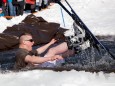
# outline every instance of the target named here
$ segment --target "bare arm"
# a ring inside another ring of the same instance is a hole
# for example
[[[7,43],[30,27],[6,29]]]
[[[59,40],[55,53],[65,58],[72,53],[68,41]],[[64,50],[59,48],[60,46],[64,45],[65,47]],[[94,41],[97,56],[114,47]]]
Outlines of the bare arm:
[[[44,62],[51,61],[58,59],[63,59],[60,55],[56,55],[51,57],[43,57],[33,56],[27,55],[25,58],[25,62],[36,64],[39,64]]]
[[[55,38],[54,40],[53,38],[49,43],[37,49],[37,52],[40,54],[44,52],[48,47],[56,42]]]
[[[25,63],[26,62],[37,64],[42,63],[47,61],[51,61],[53,59],[50,57],[40,57],[27,55],[25,59]]]

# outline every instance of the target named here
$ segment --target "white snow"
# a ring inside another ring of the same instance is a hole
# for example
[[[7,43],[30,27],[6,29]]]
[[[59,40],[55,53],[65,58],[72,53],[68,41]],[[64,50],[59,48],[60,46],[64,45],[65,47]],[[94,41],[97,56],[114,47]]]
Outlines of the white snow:
[[[86,25],[91,31],[93,34],[98,35],[115,35],[115,28],[114,30],[115,24],[115,16],[114,18],[115,12],[115,2],[114,0],[108,1],[110,0],[95,0],[97,1],[93,0],[68,0],[68,1],[71,5],[80,18],[81,18]],[[64,26],[62,18],[61,10],[62,8],[57,4],[54,5],[50,7],[51,8],[37,13],[34,15],[38,16],[42,16],[45,19],[50,22],[55,22],[60,23],[63,28]],[[8,20],[8,22],[5,18],[1,17],[0,20],[0,32],[3,32],[6,28],[7,26],[11,26],[15,24],[17,24],[23,20],[28,14],[25,14],[25,15],[13,18],[12,20]],[[65,26],[67,29],[71,29],[72,27],[73,20],[71,18],[63,9],[62,11],[64,16]],[[68,6],[63,2],[66,7],[68,8]]]
[[[31,71],[16,73],[11,73],[13,72],[6,74],[0,74],[0,85],[3,86],[115,86],[115,74],[113,73],[108,74],[104,74],[103,72],[96,73],[92,73],[81,71],[78,72],[74,70],[68,71],[57,72],[45,70],[33,70],[35,71]]]
[[[115,86],[115,73],[110,73],[106,74],[102,72],[96,73],[91,73],[83,71],[77,71],[73,70],[69,71],[56,72],[49,70],[35,70],[31,71],[21,72],[15,73],[13,72],[4,74],[0,73],[0,86]],[[76,12],[86,25],[91,31],[94,35],[115,35],[115,0],[68,0],[68,1]],[[45,19],[50,22],[55,22],[60,23],[63,28],[64,26],[64,25],[62,21],[60,6],[57,4],[54,5],[50,7],[51,8],[37,13],[34,15],[38,16],[42,16]],[[14,18],[10,20],[6,20],[5,18],[1,17],[0,18],[0,31],[1,33],[9,26],[20,23],[28,14],[24,14],[23,16],[15,17]],[[64,18],[65,22],[65,27],[69,29],[72,29],[72,23],[73,21],[63,9]],[[63,3],[67,6],[64,2]]]

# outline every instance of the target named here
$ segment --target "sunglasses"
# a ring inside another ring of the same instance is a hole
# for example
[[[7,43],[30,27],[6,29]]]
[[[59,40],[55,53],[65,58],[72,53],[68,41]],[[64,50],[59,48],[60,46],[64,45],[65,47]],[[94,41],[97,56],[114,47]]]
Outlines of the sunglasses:
[[[32,39],[28,39],[30,40],[24,40],[27,41],[34,42],[34,40]]]

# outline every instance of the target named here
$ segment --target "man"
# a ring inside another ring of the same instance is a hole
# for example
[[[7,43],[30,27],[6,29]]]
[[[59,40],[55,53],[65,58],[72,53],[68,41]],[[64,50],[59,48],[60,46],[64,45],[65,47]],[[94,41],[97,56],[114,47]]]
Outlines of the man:
[[[54,40],[53,38],[50,42],[43,46],[35,50],[32,50],[32,45],[33,47],[34,42],[32,38],[32,35],[27,33],[26,33],[22,35],[21,35],[19,39],[19,44],[20,42],[19,47],[19,49],[16,54],[16,56],[15,69],[20,69],[24,68],[28,66],[34,66],[34,64],[40,64],[48,61],[52,61],[58,59],[62,59],[62,56],[58,55],[56,55],[64,52],[68,50],[68,47],[66,42],[63,42],[56,46],[49,49],[47,53],[46,53],[44,57],[40,57],[39,55],[44,52],[47,48],[56,42],[55,38]]]

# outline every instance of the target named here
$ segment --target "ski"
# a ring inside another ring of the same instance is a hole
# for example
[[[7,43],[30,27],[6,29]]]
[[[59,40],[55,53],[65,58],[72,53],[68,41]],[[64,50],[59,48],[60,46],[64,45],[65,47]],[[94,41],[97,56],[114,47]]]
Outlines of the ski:
[[[68,10],[61,2],[61,0],[57,0],[56,3],[58,3],[70,16],[75,22],[78,26],[84,30],[85,30],[86,35],[87,37],[95,48],[99,51],[99,49],[100,47],[106,51],[106,53],[107,51],[109,55],[115,60],[115,56],[111,53],[107,47],[106,47],[100,42],[98,40],[88,28],[79,17],[75,12],[71,6],[68,2],[67,0],[65,0],[65,1],[70,8],[71,10],[71,12],[69,11]]]

